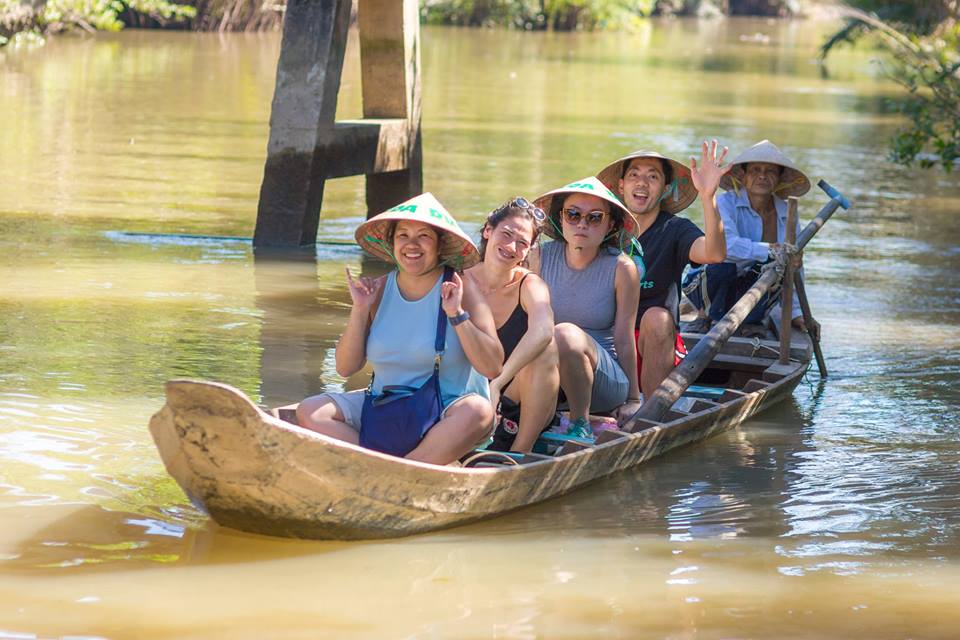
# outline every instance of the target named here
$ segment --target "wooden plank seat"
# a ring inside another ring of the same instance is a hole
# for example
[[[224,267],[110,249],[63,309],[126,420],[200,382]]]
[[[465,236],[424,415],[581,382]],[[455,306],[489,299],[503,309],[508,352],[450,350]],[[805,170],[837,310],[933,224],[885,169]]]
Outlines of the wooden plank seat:
[[[722,355],[729,355],[751,357],[761,356],[766,357],[777,357],[779,353],[779,341],[775,340],[748,338],[732,336],[725,343],[720,353]],[[794,335],[791,340],[790,349],[790,359],[804,361],[808,359],[807,352],[810,348],[807,339],[802,336]],[[701,334],[690,334],[684,333],[683,337],[685,345],[688,351],[692,350],[703,337]]]
[[[707,400],[718,401],[723,396],[725,389],[721,387],[715,387],[693,384],[684,392],[683,396],[686,397],[699,398]]]
[[[690,409],[691,414],[697,413],[714,409],[722,405],[718,402],[704,399],[697,399],[693,404]]]
[[[274,417],[286,422],[299,426],[296,413],[299,402],[284,406],[268,409],[267,412]]]
[[[583,438],[562,433],[551,432],[547,431],[540,434],[536,442],[534,443],[533,452],[545,455],[549,457],[561,455],[582,449],[592,447],[597,444],[596,438]]]
[[[721,353],[715,356],[706,369],[718,369],[740,371],[752,373],[761,373],[766,369],[777,362],[777,358],[766,358],[730,355]]]
[[[578,439],[570,439],[566,441],[560,449],[556,452],[555,456],[561,456],[565,455],[593,447],[595,446],[595,442],[577,438]]]

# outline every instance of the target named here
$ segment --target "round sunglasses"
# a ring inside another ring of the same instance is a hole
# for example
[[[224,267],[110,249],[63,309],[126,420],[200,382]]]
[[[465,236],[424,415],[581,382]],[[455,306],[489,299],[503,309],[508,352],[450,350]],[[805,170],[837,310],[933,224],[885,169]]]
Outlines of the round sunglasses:
[[[607,212],[600,210],[596,210],[585,213],[575,208],[564,208],[562,211],[564,218],[570,225],[577,225],[584,218],[588,226],[595,226],[599,225],[607,214]]]
[[[531,214],[537,222],[542,222],[545,220],[546,216],[543,210],[531,203],[526,198],[519,196],[514,198],[504,205],[504,207],[515,208],[519,208],[524,210]]]

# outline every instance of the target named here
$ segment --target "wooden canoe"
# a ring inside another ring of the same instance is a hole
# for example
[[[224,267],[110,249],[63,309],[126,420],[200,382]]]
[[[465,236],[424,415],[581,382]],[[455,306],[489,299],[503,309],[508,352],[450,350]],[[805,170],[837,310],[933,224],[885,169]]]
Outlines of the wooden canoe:
[[[561,495],[597,479],[647,461],[680,446],[704,439],[733,427],[792,393],[810,363],[812,348],[804,333],[792,337],[789,366],[775,366],[778,342],[731,338],[701,377],[702,383],[724,389],[719,402],[696,399],[688,412],[672,410],[660,422],[639,424],[635,433],[605,432],[593,446],[565,446],[560,456],[527,455],[519,463],[467,468],[412,462],[365,449],[308,431],[260,409],[238,389],[214,382],[175,380],[166,383],[166,405],[150,420],[150,430],[167,469],[192,501],[221,525],[259,534],[314,539],[363,539],[405,536],[478,521]],[[684,338],[690,346],[703,336],[687,334]]]

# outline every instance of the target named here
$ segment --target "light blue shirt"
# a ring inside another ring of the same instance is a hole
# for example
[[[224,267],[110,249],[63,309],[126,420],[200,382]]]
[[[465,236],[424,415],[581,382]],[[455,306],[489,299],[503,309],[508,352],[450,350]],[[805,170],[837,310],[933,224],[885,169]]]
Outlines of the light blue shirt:
[[[738,275],[748,269],[756,262],[763,262],[769,259],[769,243],[762,241],[763,233],[763,222],[761,217],[752,207],[745,189],[740,189],[739,194],[734,191],[727,191],[717,197],[717,208],[723,223],[727,252],[726,262],[736,264]],[[777,217],[777,242],[781,243],[785,241],[787,212],[788,206],[785,200],[773,196]],[[796,318],[802,315],[796,294],[794,294],[792,317]],[[800,222],[798,216],[797,225],[798,237],[800,232]]]
[[[388,274],[380,304],[372,323],[366,343],[366,356],[374,371],[373,393],[379,395],[385,385],[401,385],[420,388],[433,373],[436,334],[442,277],[442,271],[437,277],[437,282],[423,298],[414,301],[406,300],[401,293],[396,280],[398,274],[395,269]],[[473,393],[489,398],[488,381],[473,368],[463,350],[457,334],[444,315],[442,320],[447,323],[445,338],[445,349],[440,366],[439,384],[444,408],[462,396]]]

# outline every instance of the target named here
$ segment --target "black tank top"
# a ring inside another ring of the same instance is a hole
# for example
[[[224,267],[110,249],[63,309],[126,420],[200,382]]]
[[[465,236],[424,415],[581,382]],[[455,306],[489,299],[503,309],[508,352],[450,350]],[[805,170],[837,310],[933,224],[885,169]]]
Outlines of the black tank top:
[[[497,335],[504,349],[504,362],[508,359],[527,330],[528,326],[528,313],[523,309],[520,299],[523,283],[528,274],[525,274],[518,287],[518,299],[516,307],[508,318],[501,327],[497,328]]]

